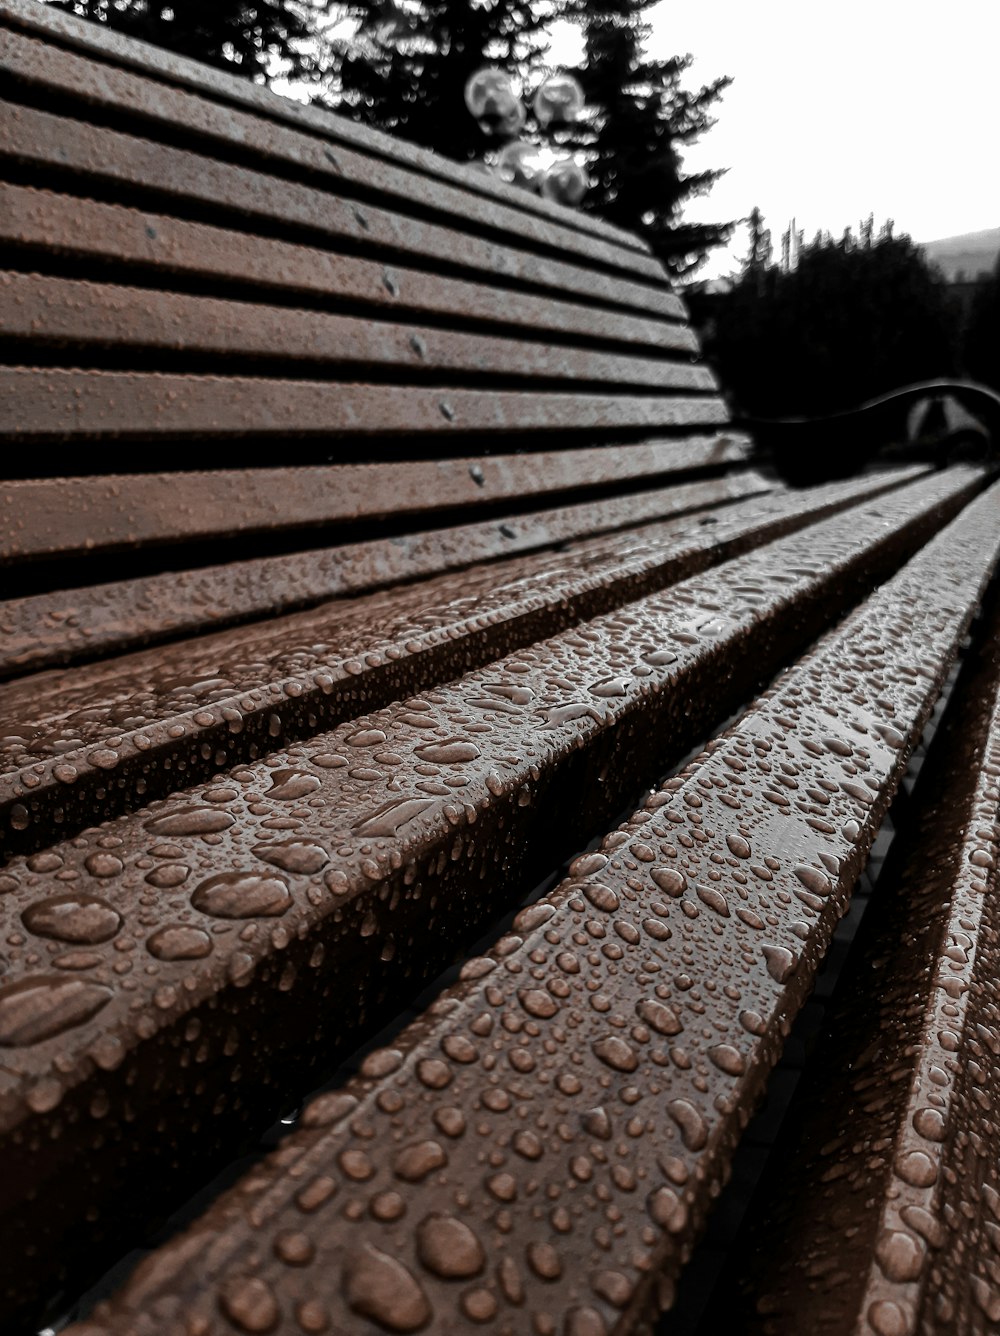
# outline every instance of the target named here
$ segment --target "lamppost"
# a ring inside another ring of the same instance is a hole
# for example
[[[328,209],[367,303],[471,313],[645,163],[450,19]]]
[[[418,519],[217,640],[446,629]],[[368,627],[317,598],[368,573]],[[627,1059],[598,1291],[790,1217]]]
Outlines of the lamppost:
[[[578,157],[548,145],[539,145],[518,138],[528,117],[524,103],[518,96],[507,73],[497,68],[484,67],[471,76],[465,87],[465,105],[484,133],[492,138],[505,141],[497,154],[494,169],[501,178],[523,188],[536,191],[544,197],[571,206],[580,205],[588,186],[587,177]],[[560,72],[549,75],[538,88],[532,100],[532,111],[540,128],[551,135],[557,144],[564,134],[580,117],[585,106],[582,87],[572,75]]]

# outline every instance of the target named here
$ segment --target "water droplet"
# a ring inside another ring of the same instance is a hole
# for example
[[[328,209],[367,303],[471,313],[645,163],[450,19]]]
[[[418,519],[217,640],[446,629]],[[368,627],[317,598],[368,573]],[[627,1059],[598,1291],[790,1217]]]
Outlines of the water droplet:
[[[102,879],[118,876],[124,869],[124,865],[120,858],[107,851],[95,851],[86,857],[84,864],[91,876]]]
[[[82,979],[53,975],[26,978],[0,989],[0,1045],[11,1047],[27,1046],[55,1036],[86,1021],[98,1013],[112,998],[111,989]]]
[[[48,898],[29,906],[21,916],[26,928],[35,935],[76,944],[92,945],[109,940],[116,935],[122,924],[122,918],[114,908],[103,899],[81,894],[69,893]]]
[[[382,730],[375,728],[357,730],[346,738],[347,745],[356,748],[381,746],[387,742],[387,736]]]
[[[365,1244],[349,1256],[344,1267],[343,1288],[346,1301],[352,1310],[381,1324],[393,1332],[417,1332],[431,1317],[432,1311],[426,1296],[418,1282],[403,1264],[370,1244]]]
[[[888,1279],[897,1282],[905,1282],[917,1279],[923,1267],[926,1251],[923,1244],[909,1234],[899,1230],[884,1230],[876,1242],[875,1255],[881,1269]]]
[[[529,1244],[526,1253],[528,1263],[532,1271],[540,1278],[547,1281],[555,1281],[562,1273],[562,1263],[556,1250],[550,1243],[542,1242],[534,1242]]]
[[[687,1207],[679,1196],[671,1188],[664,1186],[651,1193],[647,1201],[647,1208],[654,1221],[671,1233],[679,1233],[686,1225],[688,1214]]]
[[[667,1104],[667,1111],[680,1130],[684,1146],[691,1151],[698,1151],[704,1147],[708,1139],[708,1127],[701,1113],[690,1101],[683,1099],[675,1099]]]
[[[201,883],[191,895],[192,906],[204,913],[218,918],[237,919],[265,916],[279,916],[287,912],[293,902],[286,883],[279,878],[248,872],[218,874]]]
[[[278,843],[258,844],[252,850],[255,856],[264,862],[288,872],[308,875],[318,872],[328,861],[327,851],[317,844],[295,840]]]
[[[707,1051],[707,1055],[714,1065],[727,1074],[733,1076],[740,1076],[745,1070],[745,1060],[741,1052],[733,1046],[725,1044],[721,1044],[710,1047]]]
[[[597,1310],[589,1307],[576,1307],[567,1313],[565,1325],[565,1336],[607,1336],[607,1328],[602,1316]]]
[[[762,1036],[766,1031],[766,1023],[763,1017],[757,1012],[753,1010],[744,1010],[740,1012],[739,1019],[742,1026],[750,1033],[756,1036]]]
[[[378,808],[376,812],[353,827],[355,834],[392,837],[404,826],[417,818],[422,812],[436,805],[433,798],[404,798],[393,800]]]
[[[191,806],[176,810],[150,820],[145,823],[145,828],[152,834],[159,836],[177,836],[216,833],[227,829],[234,824],[233,816],[217,808],[197,807]]]
[[[190,868],[182,864],[165,864],[150,871],[144,879],[147,883],[159,889],[171,889],[183,883],[190,874]]]
[[[549,1019],[557,1013],[558,1005],[553,997],[547,991],[540,989],[523,990],[518,994],[521,1004],[528,1013],[540,1019]]]
[[[944,1239],[944,1234],[940,1221],[930,1212],[922,1207],[910,1204],[903,1207],[900,1213],[902,1221],[923,1237],[931,1246],[936,1248],[942,1246]]]
[[[404,1148],[397,1153],[393,1166],[395,1174],[401,1179],[408,1182],[418,1182],[435,1170],[447,1164],[448,1157],[442,1146],[435,1140],[425,1140]]]
[[[667,1005],[653,999],[643,999],[636,1003],[635,1011],[642,1020],[658,1033],[667,1036],[672,1036],[681,1032],[683,1025],[674,1009]]]
[[[653,868],[650,874],[653,880],[659,888],[672,897],[677,898],[681,896],[686,888],[687,882],[683,874],[672,868]]]
[[[920,1109],[914,1114],[912,1122],[915,1129],[925,1139],[933,1141],[943,1141],[946,1134],[946,1124],[944,1116],[940,1110],[932,1107],[925,1107]]]
[[[466,1126],[465,1116],[461,1109],[454,1107],[446,1107],[435,1110],[434,1120],[437,1127],[446,1135],[452,1138],[457,1138],[464,1134]]]
[[[616,892],[608,886],[594,882],[587,882],[580,887],[587,900],[596,908],[607,913],[614,913],[619,907],[619,898]]]
[[[716,887],[699,883],[695,888],[699,900],[722,917],[730,917],[730,911],[728,903],[724,895]]]
[[[417,1252],[421,1263],[438,1276],[447,1279],[465,1278],[480,1274],[485,1264],[485,1253],[478,1239],[469,1226],[452,1215],[432,1214],[425,1218],[417,1230]]]
[[[829,896],[833,888],[829,878],[819,870],[806,866],[799,866],[794,869],[796,876],[806,889],[816,895],[824,897]]]
[[[770,945],[764,945],[761,950],[765,958],[767,970],[771,977],[780,983],[784,983],[791,977],[798,965],[798,957],[787,948]]]
[[[390,1222],[400,1218],[406,1212],[406,1204],[404,1198],[397,1192],[389,1190],[379,1193],[371,1200],[370,1211],[374,1218],[384,1222]]]
[[[219,1304],[224,1314],[241,1330],[248,1333],[270,1333],[275,1329],[281,1316],[279,1307],[273,1293],[264,1281],[256,1277],[247,1278],[233,1277],[224,1281],[219,1297]]]
[[[738,858],[745,859],[750,857],[752,852],[750,843],[744,838],[735,834],[728,834],[726,837],[726,843],[731,853]]]
[[[286,768],[277,770],[272,773],[272,783],[267,795],[271,798],[286,801],[296,800],[307,796],[321,787],[321,782],[317,776],[299,770]]]
[[[867,1318],[873,1330],[880,1336],[910,1336],[912,1325],[903,1308],[894,1301],[880,1300],[871,1304],[867,1311]]]
[[[628,686],[631,680],[628,676],[619,678],[608,678],[591,685],[588,689],[595,696],[599,698],[618,698],[626,696],[628,691]]]
[[[915,1150],[905,1153],[897,1158],[895,1165],[896,1172],[904,1181],[916,1187],[928,1187],[936,1181],[938,1174],[937,1164],[931,1156],[924,1152]]]
[[[606,1111],[603,1107],[598,1106],[587,1111],[581,1118],[581,1124],[588,1135],[604,1140],[610,1140],[612,1133],[611,1121]]]
[[[633,1290],[633,1285],[626,1275],[620,1272],[609,1270],[603,1270],[594,1275],[591,1280],[592,1287],[596,1293],[617,1308],[624,1308],[630,1300]]]
[[[481,755],[480,749],[472,743],[456,737],[425,744],[414,747],[414,753],[419,760],[434,764],[457,764],[471,762]]]
[[[279,1233],[276,1237],[274,1243],[275,1254],[288,1265],[297,1266],[307,1265],[313,1258],[315,1254],[315,1248],[309,1237],[301,1231],[290,1230]]]
[[[495,1297],[490,1290],[480,1287],[476,1287],[464,1293],[460,1301],[463,1313],[472,1321],[479,1323],[490,1321],[496,1314],[498,1305]]]
[[[204,930],[185,924],[178,923],[165,925],[156,931],[147,939],[146,948],[155,957],[165,961],[202,958],[210,954],[213,946],[211,937]]]
[[[623,1072],[633,1072],[638,1066],[638,1057],[628,1044],[618,1036],[608,1036],[592,1044],[595,1055],[607,1065],[615,1070]]]
[[[400,1050],[390,1047],[384,1047],[372,1051],[365,1058],[360,1067],[360,1074],[367,1079],[381,1079],[391,1074],[401,1066],[403,1061],[403,1055]]]
[[[428,1089],[441,1090],[448,1086],[454,1077],[449,1065],[441,1059],[428,1058],[421,1061],[417,1067],[417,1077]]]

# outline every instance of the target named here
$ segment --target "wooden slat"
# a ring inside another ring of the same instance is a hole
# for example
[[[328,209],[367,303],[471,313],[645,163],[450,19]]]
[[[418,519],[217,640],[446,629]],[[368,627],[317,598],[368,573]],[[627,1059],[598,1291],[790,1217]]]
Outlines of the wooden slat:
[[[0,0],[0,21],[36,33],[112,64],[117,64],[252,111],[281,123],[293,125],[386,161],[415,168],[430,177],[449,182],[472,192],[648,254],[650,248],[644,240],[593,215],[566,209],[532,193],[513,188],[495,176],[448,159],[314,106],[304,105],[199,62],[66,15],[31,0]]]
[[[338,191],[388,200],[392,206],[440,218],[444,225],[482,233],[496,233],[534,250],[562,252],[581,261],[667,287],[662,267],[654,258],[562,225],[562,219],[542,218],[390,163],[377,161],[346,147],[331,148],[325,140],[172,87],[59,48],[9,29],[0,48],[0,75],[44,93],[96,107],[103,120],[125,116],[124,127],[155,137],[173,138],[179,131],[198,142],[198,149],[215,158],[237,157],[256,161],[265,172],[302,174]]]
[[[718,387],[709,368],[657,358],[629,356],[414,325],[399,325],[317,312],[20,273],[0,272],[0,336],[17,340],[20,360],[32,360],[31,345],[70,344],[73,365],[85,364],[102,348],[134,355],[136,364],[150,370],[149,354],[165,353],[224,359],[247,358],[323,364],[310,369],[327,379],[339,372],[394,369],[401,380],[433,374],[446,378],[455,374],[527,380],[603,382],[616,385],[711,391]]]
[[[453,509],[472,515],[482,507],[539,500],[555,495],[639,483],[651,486],[685,469],[742,461],[742,448],[735,434],[730,441],[687,443],[668,442],[522,455],[502,455],[330,467],[234,469],[180,473],[122,474],[0,481],[0,561],[100,552],[156,544],[197,541],[383,519],[408,520],[412,528]],[[754,470],[698,484],[675,483],[676,496],[661,488],[632,522],[766,490],[770,485]],[[588,526],[608,527],[593,507],[581,516],[579,530],[559,529],[557,541]]]
[[[518,392],[372,385],[234,376],[204,376],[0,367],[0,432],[12,439],[122,435],[155,439],[182,436],[274,436],[303,435],[411,436],[471,432],[496,435],[511,432],[586,432],[594,435],[623,430],[658,430],[725,424],[729,413],[720,398],[649,394],[645,396]]]
[[[278,557],[254,559],[11,600],[2,605],[4,636],[0,641],[0,669],[5,675],[75,658],[105,656],[141,644],[271,615],[361,591],[547,547],[692,512],[767,490],[762,481],[743,494],[739,483],[751,474],[670,486],[632,496],[583,503],[504,519],[401,535],[395,540],[375,540]],[[716,531],[729,518],[710,515],[694,517],[686,528]]]
[[[547,546],[586,533],[606,531],[676,513],[696,503],[711,504],[733,494],[715,478],[708,484],[675,485],[649,493],[449,528],[339,546],[335,548],[128,579],[11,599],[1,604],[3,635],[0,639],[0,672],[4,675],[103,654],[316,603],[329,598]],[[679,458],[718,461],[736,457],[742,448],[735,441],[707,443],[699,455],[687,441]]]
[[[0,242],[30,252],[31,263],[40,270],[66,256],[86,266],[89,277],[95,260],[127,282],[135,269],[169,287],[179,280],[211,283],[265,300],[273,296],[338,306],[359,304],[380,314],[437,319],[444,323],[473,323],[601,344],[647,345],[656,350],[697,353],[697,342],[689,327],[664,320],[605,309],[597,321],[592,306],[506,289],[499,301],[496,289],[481,284],[326,251],[141,210],[0,182]]]
[[[998,556],[1000,488],[967,511],[724,735],[595,852],[576,859],[567,882],[524,913],[491,953],[473,961],[427,1016],[365,1062],[358,1077],[305,1109],[303,1130],[162,1250],[74,1336],[178,1336],[223,1314],[233,1325],[266,1330],[299,1314],[344,1331],[472,1332],[487,1318],[501,1331],[631,1332],[672,1302],[674,1281],[725,1178],[730,1154],[821,959]],[[868,1311],[875,1332],[906,1331],[905,1310]],[[390,930],[398,910],[380,912],[374,937]],[[818,1324],[823,1312],[809,1308],[794,1331]],[[814,1216],[826,1207],[819,1192],[811,1200]],[[865,1165],[881,1147],[865,1145]]]
[[[506,283],[548,290],[652,314],[683,318],[683,304],[670,291],[465,234],[427,221],[407,217],[368,203],[356,204],[324,189],[282,179],[99,126],[71,121],[31,107],[0,103],[0,157],[27,165],[35,172],[73,174],[86,191],[96,186],[143,193],[155,199],[155,207],[188,210],[194,205],[212,221],[249,231],[263,226],[307,233],[314,244],[320,238],[358,250],[472,271],[481,280],[486,273]]]
[[[264,1122],[317,1061],[324,1060],[449,957],[455,942],[532,881],[538,861],[549,866],[736,703],[957,506],[977,482],[950,474],[932,479],[798,534],[529,649],[416,700],[405,701],[330,733],[49,849],[42,863],[9,862],[0,913],[21,935],[5,932],[7,969],[0,992],[0,1105],[7,1161],[18,1169],[0,1183],[0,1205],[11,1244],[0,1255],[3,1294],[13,1310],[103,1239],[130,1229],[133,1209],[151,1210],[164,1172],[173,1191],[247,1125]],[[994,495],[960,531],[962,561],[946,545],[947,611],[932,606],[919,626],[926,654],[957,639],[1000,532]],[[52,895],[89,897],[77,911]],[[582,783],[599,770],[604,784]]]
[[[787,1117],[790,1136],[765,1200],[753,1203],[727,1295],[740,1294],[739,1318],[719,1328],[791,1336],[805,1327],[861,1335],[897,1328],[930,1333],[993,1331],[1000,1317],[996,1246],[1000,1233],[1000,1141],[994,1115],[998,1097],[1000,933],[996,893],[1000,759],[1000,622],[995,605],[981,631],[981,653],[975,673],[965,673],[920,776],[919,800],[900,834],[905,852],[881,878],[835,995],[833,1011]]]
[[[334,605],[167,648],[0,688],[0,824],[3,854],[37,847],[40,830],[86,824],[98,803],[106,817],[172,791],[179,770],[189,783],[268,750],[330,729],[348,718],[431,686],[496,656],[635,599],[788,533],[843,507],[872,499],[892,483],[872,479],[824,488],[806,498],[781,495],[605,537],[584,539],[562,554],[545,552],[391,591],[372,599]]]

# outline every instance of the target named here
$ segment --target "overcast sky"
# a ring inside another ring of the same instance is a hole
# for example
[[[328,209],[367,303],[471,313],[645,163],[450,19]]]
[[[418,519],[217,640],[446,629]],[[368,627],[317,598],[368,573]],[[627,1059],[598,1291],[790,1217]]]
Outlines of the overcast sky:
[[[691,221],[726,220],[746,215],[755,204],[762,209],[778,254],[781,235],[793,215],[810,239],[820,227],[837,235],[873,211],[878,223],[888,217],[919,242],[1000,225],[1000,0],[868,0],[867,4],[789,0],[664,0],[650,12],[653,33],[649,53],[660,57],[689,51],[695,58],[686,82],[693,88],[726,74],[735,79],[717,106],[717,125],[686,155],[686,170],[730,167],[708,196],[690,203],[684,216]],[[746,230],[740,227],[729,252],[716,252],[697,277],[726,274],[746,250]]]

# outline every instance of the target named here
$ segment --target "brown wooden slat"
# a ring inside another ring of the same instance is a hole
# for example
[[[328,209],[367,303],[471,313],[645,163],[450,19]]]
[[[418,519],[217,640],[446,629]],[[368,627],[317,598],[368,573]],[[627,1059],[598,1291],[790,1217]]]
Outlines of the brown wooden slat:
[[[139,644],[195,631],[207,632],[231,622],[266,617],[340,596],[551,546],[588,535],[608,533],[735,500],[741,475],[681,485],[625,497],[579,504],[506,519],[406,535],[398,541],[377,540],[287,556],[256,559],[8,601],[2,605],[4,635],[0,639],[0,671],[8,673],[77,657],[112,654]],[[714,538],[732,516],[692,518],[685,531],[711,530]],[[106,670],[106,665],[91,663],[87,675]],[[39,691],[39,675],[33,675],[29,691]],[[0,688],[5,693],[22,688],[22,684]]]
[[[98,185],[118,191],[140,191],[155,198],[157,208],[196,206],[218,222],[244,229],[286,227],[357,249],[451,266],[514,283],[659,315],[683,318],[683,304],[670,291],[461,233],[436,224],[402,216],[368,203],[356,204],[324,189],[286,180],[102,127],[75,122],[24,105],[0,104],[0,158],[12,159],[40,172],[71,173],[86,190]]]
[[[491,174],[486,174],[319,108],[301,104],[245,80],[168,51],[60,13],[33,0],[0,0],[0,21],[92,55],[109,64],[117,64],[253,111],[280,123],[291,124],[394,164],[402,164],[472,192],[647,254],[650,248],[644,240],[591,214],[568,210],[532,193],[515,189]]]
[[[462,981],[389,1048],[373,1053],[346,1089],[318,1098],[304,1114],[305,1128],[149,1262],[73,1336],[181,1336],[222,1316],[238,1328],[264,1330],[294,1319],[363,1335],[375,1331],[473,1332],[487,1319],[504,1334],[543,1329],[596,1336],[640,1330],[673,1299],[673,1282],[726,1175],[729,1156],[821,959],[998,556],[1000,489],[995,487],[834,632],[734,727],[592,854],[578,858],[562,887],[524,912],[488,956],[468,962]],[[908,1329],[886,1308],[867,1329],[883,1333]],[[402,912],[377,912],[376,940]],[[369,858],[377,864],[385,845],[373,834]],[[810,1308],[800,1317],[820,1330],[822,1313]]]
[[[128,1231],[136,1196],[150,1210],[163,1172],[174,1190],[246,1124],[266,1119],[308,1069],[450,956],[452,944],[533,877],[535,861],[557,859],[735,703],[956,507],[979,480],[942,475],[833,519],[536,646],[415,701],[403,702],[268,759],[50,849],[41,863],[9,862],[0,916],[31,934],[5,933],[7,967],[0,993],[0,1109],[10,1171],[0,1183],[0,1210],[17,1225],[0,1257],[5,1297],[12,1308],[52,1281],[51,1266],[72,1266],[109,1231]],[[949,584],[946,627],[928,615],[924,647],[959,634],[969,586],[983,580],[997,532],[995,497],[961,532],[974,548]],[[87,895],[82,926],[55,896]]]
[[[703,505],[721,499],[713,485],[697,483],[639,495],[445,529],[345,545],[323,551],[255,559],[28,596],[0,603],[0,673],[7,674],[104,654],[307,605],[337,596],[547,546],[584,533],[606,531],[675,513],[700,499]],[[700,455],[687,448],[685,458],[732,458],[740,447],[731,441],[726,448],[709,441]]]
[[[566,553],[542,552],[388,592],[374,598],[342,603],[147,653],[0,687],[0,846],[5,854],[37,847],[40,830],[86,824],[97,806],[106,817],[172,791],[179,771],[188,783],[289,742],[327,731],[347,719],[438,683],[489,660],[501,635],[507,652],[683,579],[852,504],[868,501],[891,485],[886,479],[824,487],[808,497],[780,496],[740,503],[716,515],[703,514],[577,543]]]
[[[237,469],[163,474],[122,474],[0,481],[0,561],[101,552],[129,547],[228,537],[395,517],[423,524],[452,508],[471,514],[481,507],[641,482],[651,487],[672,473],[708,464],[739,463],[744,452],[735,434],[729,442],[690,444],[667,442],[523,455],[502,455],[330,467]],[[771,487],[760,473],[750,470],[697,484],[677,483],[669,490],[657,490],[625,524],[736,498]],[[579,529],[559,529],[557,542],[570,534],[606,526],[600,504],[580,513]]]
[[[617,385],[705,391],[717,390],[715,378],[707,367],[655,358],[629,356],[414,325],[399,325],[317,312],[35,275],[0,272],[0,336],[17,340],[20,360],[32,360],[31,344],[68,344],[73,366],[87,362],[100,347],[132,352],[144,370],[150,369],[148,354],[157,352],[323,363],[323,378],[333,378],[337,369],[398,368],[401,379],[431,373],[446,377],[455,373],[531,380],[603,382]]]
[[[833,1012],[784,1125],[794,1130],[764,1199],[754,1201],[727,1295],[742,1291],[738,1321],[723,1320],[719,1328],[791,1336],[808,1325],[817,1331],[865,1336],[887,1330],[987,1333],[1000,1321],[1000,1276],[995,1258],[1000,1216],[1000,1140],[994,1114],[1000,1094],[1000,1017],[996,983],[1000,970],[1000,935],[996,894],[1000,749],[1000,621],[995,604],[981,631],[981,655],[974,675],[965,675],[920,775],[920,797],[901,834],[906,854],[880,880],[835,995]]]
[[[691,398],[678,395],[618,395],[539,393],[372,385],[234,376],[200,376],[0,367],[0,432],[12,439],[125,435],[156,439],[181,436],[392,435],[396,436],[439,435],[449,432],[499,433],[565,431],[600,433],[631,429],[664,430],[694,426],[725,425],[728,415],[724,402],[716,397]]]
[[[156,276],[168,289],[178,278],[234,285],[258,298],[273,294],[332,305],[361,304],[380,313],[438,318],[447,323],[472,322],[612,345],[646,345],[655,350],[697,353],[697,340],[687,326],[619,311],[602,310],[598,321],[591,306],[505,289],[500,301],[495,288],[395,265],[391,269],[380,263],[150,212],[0,182],[0,243],[30,250],[32,263],[42,270],[55,257],[70,257],[90,267],[96,261],[129,278],[134,269]]]
[[[125,127],[155,138],[165,132],[169,139],[179,132],[200,141],[198,149],[213,157],[257,160],[263,171],[302,174],[337,190],[376,196],[409,213],[415,208],[441,218],[445,226],[485,233],[498,233],[528,248],[559,252],[615,272],[644,278],[660,288],[667,286],[662,266],[652,257],[562,225],[563,218],[542,218],[412,171],[338,145],[336,151],[320,138],[178,89],[59,48],[19,32],[8,30],[0,47],[0,75],[46,93],[95,106],[103,119],[126,114]]]

